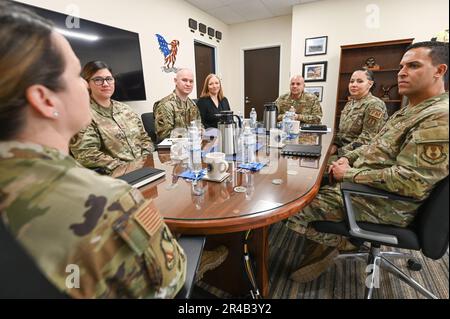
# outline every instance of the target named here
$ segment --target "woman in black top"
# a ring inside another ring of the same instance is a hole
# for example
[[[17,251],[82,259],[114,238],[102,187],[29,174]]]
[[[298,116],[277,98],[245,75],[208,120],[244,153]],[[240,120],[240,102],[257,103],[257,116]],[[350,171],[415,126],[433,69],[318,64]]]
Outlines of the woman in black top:
[[[217,128],[218,118],[215,114],[219,114],[221,111],[225,111],[230,110],[230,106],[226,97],[224,97],[221,82],[219,78],[214,74],[209,74],[206,78],[204,84],[201,95],[197,102],[197,105],[201,115],[202,123],[206,129],[212,127]]]

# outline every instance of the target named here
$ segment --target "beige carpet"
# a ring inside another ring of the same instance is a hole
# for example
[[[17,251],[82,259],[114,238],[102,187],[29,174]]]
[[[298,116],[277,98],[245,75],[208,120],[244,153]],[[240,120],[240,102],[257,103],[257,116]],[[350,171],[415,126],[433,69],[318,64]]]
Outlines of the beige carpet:
[[[277,299],[356,299],[364,297],[364,291],[366,274],[364,262],[353,260],[340,260],[324,274],[316,280],[306,284],[299,284],[289,279],[289,274],[295,270],[299,260],[302,242],[301,237],[285,227],[283,223],[277,223],[271,227],[269,240],[270,244],[270,256],[269,260],[270,278],[270,298]],[[449,255],[448,251],[438,262],[425,257],[419,252],[412,253],[421,262],[423,267],[421,271],[410,271],[406,266],[406,260],[398,260],[394,263],[421,284],[440,298],[449,299]],[[424,297],[397,278],[382,270],[379,288],[375,290],[374,299],[418,299]],[[232,298],[232,296],[203,282],[199,282],[198,287],[219,298]]]

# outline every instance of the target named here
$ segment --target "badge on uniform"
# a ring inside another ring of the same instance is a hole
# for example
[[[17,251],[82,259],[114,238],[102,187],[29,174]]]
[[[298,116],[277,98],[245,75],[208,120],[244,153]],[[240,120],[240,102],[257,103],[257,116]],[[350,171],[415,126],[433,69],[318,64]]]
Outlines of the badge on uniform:
[[[383,112],[382,112],[378,110],[373,110],[368,114],[371,116],[375,118],[379,119],[383,116]]]
[[[432,164],[433,165],[438,164],[444,161],[447,157],[447,156],[443,151],[443,146],[441,145],[426,145],[423,147],[423,151],[420,155],[421,158],[428,163]]]
[[[371,126],[375,125],[378,121],[378,120],[382,118],[383,114],[384,113],[378,110],[373,110],[369,113],[368,124]]]
[[[160,215],[156,209],[150,205],[148,203],[145,207],[134,215],[134,218],[139,225],[144,229],[146,233],[152,237],[156,232],[162,225],[162,220]]]
[[[164,229],[162,233],[161,242],[161,248],[164,253],[165,260],[166,264],[166,268],[171,271],[175,265],[175,246],[170,236],[166,227],[164,227]]]

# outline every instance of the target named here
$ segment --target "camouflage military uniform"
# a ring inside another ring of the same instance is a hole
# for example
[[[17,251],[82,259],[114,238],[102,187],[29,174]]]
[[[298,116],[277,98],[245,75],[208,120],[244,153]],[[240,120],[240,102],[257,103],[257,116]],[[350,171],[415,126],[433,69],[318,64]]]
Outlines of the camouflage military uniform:
[[[290,93],[285,94],[279,97],[275,102],[278,108],[278,121],[281,121],[285,112],[289,111],[292,105],[294,106],[299,119],[302,123],[319,124],[322,118],[322,109],[319,101],[317,97],[313,94],[303,92],[299,99],[292,99]]]
[[[131,108],[125,104],[117,101],[112,101],[112,107],[106,108],[99,105],[91,98],[92,121],[90,125],[85,129],[79,132],[71,141],[70,150],[75,159],[84,166],[88,168],[102,168],[108,175],[120,165],[133,160],[147,156],[154,151],[154,146],[150,138],[144,129],[142,123],[137,114],[133,112]]]
[[[186,256],[164,223],[152,202],[144,200],[140,192],[123,181],[100,175],[82,167],[72,158],[52,149],[33,144],[26,144],[15,142],[0,142],[0,217],[20,243],[31,256],[44,275],[61,291],[76,298],[173,298],[185,282]],[[78,281],[70,276],[76,274],[73,267],[79,267],[79,287],[75,288]]]
[[[153,109],[155,120],[156,132],[159,140],[169,137],[172,130],[177,127],[187,128],[192,120],[200,120],[200,113],[194,102],[189,97],[185,103],[174,92],[161,100],[156,102]]]
[[[367,96],[359,100],[352,100],[347,103],[341,113],[339,128],[334,141],[334,144],[338,146],[338,156],[341,157],[346,153],[353,150],[362,145],[368,144],[384,125],[388,117],[386,107],[383,101],[369,93]]]
[[[387,122],[372,142],[346,154],[352,167],[345,174],[344,181],[364,184],[401,195],[415,198],[423,201],[428,197],[435,184],[447,176],[449,171],[448,165],[449,145],[449,108],[448,93],[444,93],[412,107],[407,106],[396,112]],[[340,191],[340,184],[333,186],[322,187],[313,202],[299,213],[288,220],[288,227],[317,242],[330,246],[337,246],[341,240],[340,236],[316,232],[312,227],[307,227],[309,222],[319,220],[343,221],[343,202]],[[402,227],[407,226],[414,218],[415,212],[421,203],[402,202],[377,198],[354,196],[353,201],[355,209],[359,212],[356,217],[357,220],[375,223],[390,224]]]

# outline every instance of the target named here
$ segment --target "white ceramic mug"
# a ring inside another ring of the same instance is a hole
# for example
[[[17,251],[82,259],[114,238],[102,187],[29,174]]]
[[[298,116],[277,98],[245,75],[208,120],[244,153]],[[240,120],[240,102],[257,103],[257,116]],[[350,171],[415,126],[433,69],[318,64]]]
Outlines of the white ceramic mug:
[[[291,123],[291,132],[289,133],[294,134],[299,134],[300,132],[300,121],[297,120],[293,120]]]
[[[173,138],[172,140],[172,144],[170,150],[170,154],[171,160],[177,160],[181,161],[187,159],[189,156],[189,143],[187,138]]]
[[[213,179],[218,179],[228,170],[229,166],[227,162],[225,160],[225,153],[219,152],[214,152],[206,154],[204,162],[208,164],[209,169],[208,174],[209,177]]]
[[[286,136],[285,132],[279,129],[272,129],[274,128],[270,129],[270,134],[269,147],[273,147],[280,148],[284,146],[284,144],[283,142]]]

